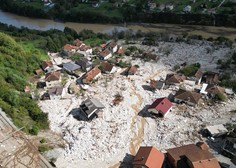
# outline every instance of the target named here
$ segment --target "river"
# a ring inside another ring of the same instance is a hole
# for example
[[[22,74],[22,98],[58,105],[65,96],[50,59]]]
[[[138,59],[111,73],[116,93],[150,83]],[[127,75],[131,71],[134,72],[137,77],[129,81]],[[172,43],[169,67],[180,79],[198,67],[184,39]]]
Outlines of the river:
[[[119,31],[126,30],[130,29],[135,31],[140,30],[144,32],[148,32],[152,31],[157,32],[162,32],[170,34],[180,34],[187,33],[191,35],[201,35],[206,38],[211,37],[215,38],[219,36],[223,36],[228,38],[232,40],[236,39],[236,28],[216,27],[211,26],[187,25],[162,24],[151,24],[147,23],[139,24],[127,24],[127,28],[119,25],[105,24],[94,24],[80,23],[66,22],[64,23],[46,19],[39,19],[20,16],[0,10],[0,22],[18,27],[18,28],[22,27],[26,27],[30,29],[42,30],[57,29],[62,30],[66,27],[72,28],[78,32],[84,29],[88,29],[92,30],[97,33],[97,32],[106,33],[111,33],[115,29]]]

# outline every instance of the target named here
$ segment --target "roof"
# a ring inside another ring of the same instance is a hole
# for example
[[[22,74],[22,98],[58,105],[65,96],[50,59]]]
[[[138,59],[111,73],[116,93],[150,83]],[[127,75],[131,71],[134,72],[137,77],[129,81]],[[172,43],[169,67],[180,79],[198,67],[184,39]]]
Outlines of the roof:
[[[165,82],[161,81],[151,80],[150,82],[150,86],[151,88],[160,89],[163,87],[164,83]]]
[[[75,62],[80,66],[84,68],[87,68],[91,66],[91,65],[88,60],[87,58],[79,58],[81,59]]]
[[[221,134],[222,133],[226,133],[229,131],[223,126],[225,125],[220,124],[219,125],[209,126],[206,127],[206,128],[210,133],[212,135]]]
[[[48,90],[48,94],[51,95],[62,95],[63,91],[63,87],[54,87],[52,88],[51,88]]]
[[[107,49],[106,49],[99,54],[100,56],[105,57],[110,54],[112,53]]]
[[[186,91],[181,89],[175,94],[175,98],[185,101],[192,102],[190,103],[198,104],[199,100],[201,99],[201,95],[198,93],[190,91]]]
[[[70,51],[74,49],[77,50],[79,48],[77,46],[69,45],[71,44],[66,44],[65,46],[64,44],[64,48],[63,46],[64,50]]]
[[[56,72],[47,73],[45,76],[45,81],[50,82],[51,81],[55,81],[60,79],[61,73],[60,71],[54,71]]]
[[[101,44],[99,45],[103,48],[106,47],[107,44]]]
[[[203,75],[203,72],[199,69],[195,72],[194,76],[198,79],[201,79]]]
[[[153,109],[153,108],[157,110],[158,111],[159,111],[163,114],[167,113],[172,106],[172,103],[166,98],[159,98],[155,100],[149,108],[149,109]]]
[[[193,164],[194,168],[220,168],[220,166],[216,158],[207,150],[203,150],[195,145],[193,144],[189,144],[191,145],[185,145],[183,146],[170,149],[167,150],[168,156],[168,157],[171,156],[174,160],[176,162],[181,161],[179,160],[184,160],[184,156]]]
[[[42,66],[43,70],[44,70],[48,67],[54,66],[53,65],[51,61],[43,61]]]
[[[74,40],[73,44],[76,46],[80,47],[83,43],[81,40],[77,39],[75,40]]]
[[[138,68],[136,66],[132,66],[128,68],[128,74],[135,74],[136,73]]]
[[[96,67],[94,68],[85,74],[83,78],[84,80],[85,78],[86,82],[91,82],[100,72],[101,74],[101,70],[98,68]]]
[[[109,46],[113,48],[117,46],[117,43],[113,41],[112,40],[109,44],[108,42],[108,46]]]
[[[209,148],[209,146],[204,142],[199,142],[195,145],[197,146],[203,150],[208,150]]]
[[[124,54],[124,51],[122,47],[119,47],[118,51],[116,52],[119,54]]]
[[[135,157],[133,162],[131,163],[134,165],[144,165],[148,167],[149,168],[161,168],[164,161],[164,154],[159,151],[154,147],[140,147]]]
[[[206,79],[206,83],[211,84],[220,82],[219,81],[219,74],[215,72],[206,72],[204,75],[204,76]]]
[[[82,51],[86,51],[90,49],[91,49],[91,47],[86,45],[82,45],[82,47],[81,45],[79,49]]]
[[[68,71],[74,71],[80,68],[80,66],[71,61],[72,62],[70,62],[63,64],[63,68]]]
[[[105,72],[111,72],[114,66],[114,65],[109,63],[105,61],[104,60],[101,64],[101,70]]]
[[[39,69],[35,70],[36,75],[37,74],[40,74],[42,71],[42,69]]]
[[[184,81],[185,79],[186,81],[186,77],[184,75],[172,74],[167,74],[166,79],[166,83],[180,83]]]
[[[226,90],[222,87],[213,85],[214,84],[209,84],[206,88],[206,92],[215,94],[220,93],[224,93],[225,91]]]

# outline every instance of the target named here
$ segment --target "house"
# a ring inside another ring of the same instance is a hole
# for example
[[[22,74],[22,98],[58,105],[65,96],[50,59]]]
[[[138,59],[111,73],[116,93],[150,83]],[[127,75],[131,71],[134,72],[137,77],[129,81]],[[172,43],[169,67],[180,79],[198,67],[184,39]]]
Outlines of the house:
[[[112,41],[108,43],[105,48],[106,48],[112,52],[113,53],[117,52],[118,48],[118,46],[116,42]]]
[[[100,70],[105,73],[109,73],[107,74],[111,73],[109,74],[114,73],[115,73],[116,69],[114,65],[105,61],[103,61],[100,66]]]
[[[183,146],[170,149],[167,150],[167,155],[168,161],[173,168],[220,168],[220,166],[217,159],[208,151],[208,148],[203,148],[200,146],[198,146],[194,144],[188,144],[190,145],[185,145]]]
[[[140,147],[137,153],[134,158],[133,163],[132,161],[133,168],[162,168],[163,163],[165,159],[165,158],[164,154],[159,151],[154,147],[151,147],[147,146],[145,147]]]
[[[126,69],[126,75],[133,75],[137,72],[138,68],[137,66],[130,66],[130,67]]]
[[[111,56],[112,58],[112,54],[109,49],[106,49],[102,51],[98,56],[101,60],[106,60],[110,58]]]
[[[71,61],[72,62],[70,62],[63,64],[63,69],[69,73],[72,74],[77,70],[81,68],[80,66]]]
[[[97,117],[97,114],[100,110],[105,108],[105,106],[100,102],[96,99],[94,98],[90,99],[88,99],[82,102],[82,104],[80,106],[80,110],[86,118],[87,120],[91,120],[96,117]]]
[[[60,80],[61,74],[61,72],[59,71],[54,71],[56,72],[51,72],[46,74],[45,77],[45,81],[47,82],[56,81]]]
[[[81,68],[83,71],[87,71],[91,70],[92,66],[92,65],[89,61],[88,59],[83,57],[84,58],[80,58],[77,62],[76,60],[76,64],[78,64]]]
[[[41,81],[37,82],[36,88],[42,88],[46,87],[46,82],[39,82]]]
[[[75,53],[78,49],[78,48],[79,47],[68,44],[65,44],[67,45],[64,45],[62,53],[67,56],[69,56]]]
[[[173,105],[172,104],[167,98],[159,98],[157,99],[156,99],[148,109],[148,112],[151,112],[155,114],[161,114],[163,117],[167,115],[171,110]]]
[[[206,83],[209,84],[218,84],[219,82],[219,74],[214,72],[206,72],[203,77],[204,78]]]
[[[206,90],[205,90],[208,94],[210,97],[215,97],[216,94],[224,94],[225,93],[225,89],[219,86],[213,85],[214,84],[209,84],[206,88]]]
[[[198,86],[201,82],[203,76],[203,72],[199,69],[195,71],[192,76],[187,79],[194,81],[195,81],[195,82]]]
[[[36,71],[35,69],[35,74],[39,76],[43,73],[42,69],[37,69]]]
[[[208,134],[212,137],[218,137],[227,133],[228,133],[228,131],[221,123],[220,125],[208,126],[205,128]]]
[[[201,95],[198,93],[190,91],[186,91],[181,89],[175,94],[174,101],[177,103],[185,103],[191,106],[195,106],[198,105],[201,99]]]
[[[65,91],[63,87],[53,87],[49,89],[48,92],[49,96],[51,100],[59,99],[63,97],[65,93]]]
[[[186,77],[184,75],[174,74],[167,74],[165,82],[166,85],[178,84],[184,82],[182,81],[186,80]]]
[[[75,41],[74,39],[73,45],[79,47],[80,47],[84,44],[81,40],[77,39]]]
[[[80,46],[78,51],[76,52],[83,54],[83,55],[92,54],[93,51],[91,47],[84,44]]]
[[[222,145],[222,150],[226,153],[231,157],[234,158],[232,157],[236,157],[236,138],[233,138],[227,137],[224,142],[223,147]]]
[[[101,70],[97,67],[94,68],[88,72],[82,77],[82,81],[84,84],[88,84],[92,82],[94,80],[98,78],[101,74]]]
[[[51,61],[43,61],[42,66],[41,64],[42,69],[46,72],[50,72],[54,71],[54,69],[53,65]]]
[[[156,90],[156,89],[160,90],[164,88],[165,84],[165,82],[163,81],[151,80],[150,83],[150,87],[152,90]]]

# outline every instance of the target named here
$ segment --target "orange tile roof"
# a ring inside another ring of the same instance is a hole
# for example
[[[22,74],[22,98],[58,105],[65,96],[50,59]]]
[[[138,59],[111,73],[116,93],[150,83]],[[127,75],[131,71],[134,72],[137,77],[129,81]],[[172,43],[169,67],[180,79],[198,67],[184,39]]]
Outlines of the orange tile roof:
[[[99,54],[99,55],[103,57],[105,57],[111,53],[108,49],[106,49]]]
[[[86,51],[90,49],[91,49],[91,47],[86,45],[82,45],[79,49],[82,51]]]
[[[209,84],[206,89],[206,92],[215,94],[220,93],[224,93],[225,91],[226,90],[222,87],[213,85],[214,84]]]
[[[53,65],[51,61],[43,61],[42,66],[42,67],[44,70],[48,67],[54,66]]]
[[[88,72],[84,75],[83,80],[85,80],[85,82],[89,82],[88,83],[92,81],[100,72],[101,74],[101,70],[97,67],[94,68]]]
[[[55,81],[60,79],[61,73],[60,71],[54,71],[56,72],[47,73],[45,76],[45,81],[50,82],[51,81]]]
[[[185,101],[192,102],[190,103],[198,104],[199,100],[201,99],[201,95],[200,94],[195,92],[187,91],[181,89],[175,94],[175,98]]]
[[[185,79],[186,81],[186,77],[184,75],[172,74],[168,74],[166,77],[166,81],[167,85],[169,83],[180,83],[184,81]]]
[[[132,163],[134,168],[137,168],[141,166],[141,165],[146,166],[149,168],[161,168],[164,161],[164,154],[159,151],[154,147],[140,147],[135,157],[133,162]]]
[[[70,51],[74,49],[77,50],[79,48],[77,46],[69,45],[71,44],[66,44],[66,46],[65,44],[63,48],[68,51]]]

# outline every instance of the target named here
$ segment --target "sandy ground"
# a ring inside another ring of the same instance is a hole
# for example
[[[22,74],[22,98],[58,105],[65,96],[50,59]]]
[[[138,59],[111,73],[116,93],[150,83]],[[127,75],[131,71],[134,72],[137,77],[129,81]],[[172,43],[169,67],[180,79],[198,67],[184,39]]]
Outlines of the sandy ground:
[[[163,152],[167,149],[173,147],[196,142],[202,139],[198,132],[203,127],[210,125],[231,122],[235,122],[235,114],[231,114],[227,111],[235,110],[236,106],[236,99],[231,99],[225,104],[220,104],[215,107],[210,107],[206,105],[196,108],[188,107],[184,105],[175,105],[171,113],[165,118],[154,119],[149,117],[142,117],[139,111],[145,111],[146,107],[152,103],[156,98],[167,96],[174,91],[171,89],[152,92],[145,89],[150,79],[156,79],[165,78],[166,74],[171,72],[171,68],[176,64],[185,62],[192,63],[199,62],[206,69],[210,70],[216,67],[216,61],[220,58],[228,57],[228,53],[233,51],[233,49],[227,48],[217,48],[209,43],[198,42],[197,44],[174,43],[160,43],[159,47],[155,48],[140,46],[146,50],[154,50],[162,58],[157,62],[145,62],[138,60],[131,60],[132,64],[136,64],[140,67],[138,73],[132,76],[123,76],[118,73],[113,75],[104,75],[86,91],[84,97],[73,97],[61,100],[51,100],[39,102],[41,109],[49,114],[50,126],[51,130],[62,135],[67,143],[66,148],[59,151],[52,151],[48,153],[48,157],[57,157],[56,165],[60,168],[71,168],[76,167],[93,168],[118,167],[120,161],[122,161],[127,154],[135,155],[140,145],[154,146]],[[69,113],[76,109],[84,99],[93,97],[99,99],[106,107],[100,117],[90,122],[78,121]],[[112,102],[117,92],[125,98],[119,105],[113,106]]]

